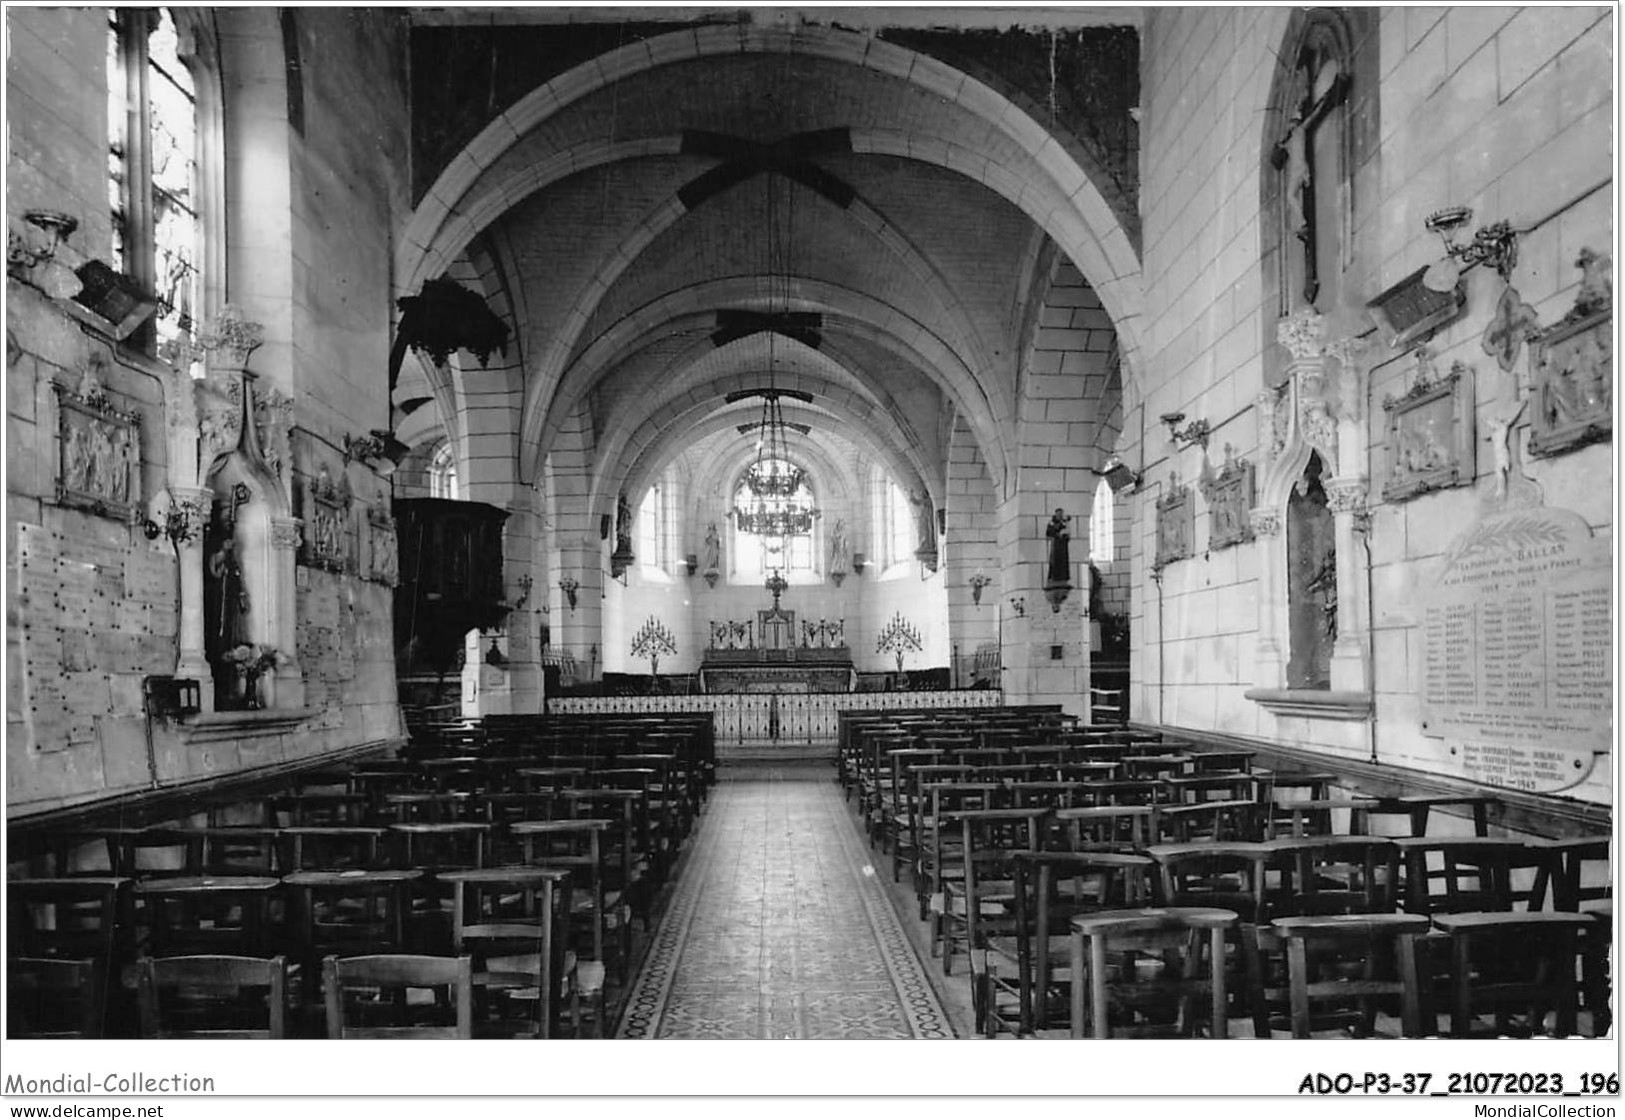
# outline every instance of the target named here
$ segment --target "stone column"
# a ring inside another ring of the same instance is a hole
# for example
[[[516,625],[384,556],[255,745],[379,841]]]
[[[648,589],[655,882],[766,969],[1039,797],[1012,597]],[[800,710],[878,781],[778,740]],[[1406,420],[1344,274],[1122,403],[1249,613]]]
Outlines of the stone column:
[[[304,686],[297,651],[296,552],[300,544],[302,521],[296,518],[276,516],[271,518],[270,547],[272,561],[266,591],[269,601],[265,604],[264,619],[272,622],[273,630],[263,640],[276,643],[284,658],[275,672],[269,706],[280,708],[302,708],[304,704]],[[279,635],[286,639],[278,642]]]
[[[171,531],[176,545],[180,599],[178,611],[179,654],[175,670],[176,678],[199,681],[203,710],[212,711],[214,707],[214,691],[211,685],[211,672],[205,653],[203,550],[204,529],[211,509],[212,491],[206,488],[173,486],[170,490]]]

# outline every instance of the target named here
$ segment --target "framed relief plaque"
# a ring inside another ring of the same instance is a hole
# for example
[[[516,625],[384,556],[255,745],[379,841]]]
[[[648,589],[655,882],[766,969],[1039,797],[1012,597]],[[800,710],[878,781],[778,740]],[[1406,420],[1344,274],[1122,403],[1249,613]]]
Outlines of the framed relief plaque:
[[[77,390],[53,383],[58,413],[55,499],[61,504],[127,523],[139,519],[141,506],[140,483],[141,454],[139,413],[121,411],[111,403],[92,365],[86,371]]]
[[[1457,361],[1443,378],[1432,378],[1424,372],[1404,395],[1386,398],[1388,475],[1381,493],[1386,501],[1403,501],[1434,490],[1472,484],[1476,470],[1473,378],[1469,368]]]

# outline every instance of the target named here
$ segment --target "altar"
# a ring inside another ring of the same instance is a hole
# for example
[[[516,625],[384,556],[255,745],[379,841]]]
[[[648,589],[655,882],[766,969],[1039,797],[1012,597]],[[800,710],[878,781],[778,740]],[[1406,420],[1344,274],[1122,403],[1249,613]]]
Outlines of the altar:
[[[774,607],[758,612],[754,621],[711,623],[711,642],[704,654],[698,677],[702,693],[801,693],[852,692],[856,686],[856,674],[849,647],[844,643],[844,620],[804,620],[798,629],[795,612],[781,609],[775,596]]]
[[[711,649],[706,651],[699,673],[700,691],[708,694],[850,692],[855,689],[856,673],[849,648],[843,646],[820,648],[791,647],[782,649]]]

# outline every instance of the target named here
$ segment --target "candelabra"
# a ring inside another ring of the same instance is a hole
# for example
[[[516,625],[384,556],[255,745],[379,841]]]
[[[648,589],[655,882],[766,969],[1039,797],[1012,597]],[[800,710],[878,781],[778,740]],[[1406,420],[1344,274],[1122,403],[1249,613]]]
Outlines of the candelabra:
[[[579,582],[573,578],[567,576],[559,580],[559,586],[564,593],[570,609],[575,609],[577,604],[577,594],[579,587]]]
[[[631,652],[634,657],[648,657],[651,662],[651,675],[658,675],[658,661],[661,654],[675,654],[677,650],[676,638],[659,620],[651,616],[640,628],[633,638],[631,645]]]
[[[902,673],[905,652],[918,651],[922,648],[920,632],[914,625],[907,620],[903,619],[899,611],[895,614],[893,619],[882,628],[877,637],[876,653],[892,653],[896,657],[897,672]]]

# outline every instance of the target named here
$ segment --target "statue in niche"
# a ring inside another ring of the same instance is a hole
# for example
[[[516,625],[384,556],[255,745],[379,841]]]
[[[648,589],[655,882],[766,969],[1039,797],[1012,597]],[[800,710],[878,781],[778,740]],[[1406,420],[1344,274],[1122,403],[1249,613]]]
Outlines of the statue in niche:
[[[1046,529],[1048,541],[1048,563],[1046,573],[1046,585],[1070,584],[1069,533],[1070,517],[1057,507]]]
[[[1287,531],[1290,658],[1287,673],[1290,689],[1330,689],[1332,651],[1337,635],[1337,563],[1334,520],[1322,483],[1323,464],[1318,454],[1312,454],[1288,501]]]
[[[207,560],[207,572],[213,585],[207,602],[212,618],[206,620],[208,631],[222,653],[248,642],[247,616],[250,609],[250,602],[236,550],[235,539],[228,528],[218,539]]]

